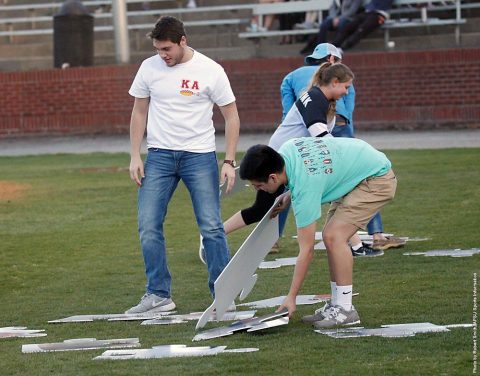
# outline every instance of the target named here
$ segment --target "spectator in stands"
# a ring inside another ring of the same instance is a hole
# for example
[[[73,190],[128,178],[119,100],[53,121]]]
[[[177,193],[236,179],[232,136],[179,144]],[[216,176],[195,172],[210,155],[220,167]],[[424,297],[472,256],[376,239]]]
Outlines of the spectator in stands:
[[[171,276],[168,269],[163,225],[167,212],[167,207],[180,179],[184,182],[190,194],[196,219],[203,239],[208,271],[208,285],[213,296],[215,281],[229,261],[230,257],[220,213],[219,190],[219,172],[215,150],[215,142],[212,112],[214,104],[218,106],[225,121],[226,151],[220,174],[220,181],[227,181],[227,192],[232,189],[235,177],[235,156],[240,124],[234,95],[224,69],[214,61],[188,46],[183,23],[174,17],[163,16],[156,24],[150,35],[157,54],[143,61],[128,93],[135,98],[132,112],[130,128],[131,158],[129,170],[131,179],[138,185],[138,220],[140,240],[147,279],[146,292],[137,305],[127,310],[126,314],[174,310],[175,304],[171,298]],[[146,129],[148,154],[144,165],[140,152],[140,148]]]
[[[271,14],[272,15],[266,15],[264,16],[263,25],[260,25],[259,18],[258,16],[254,16],[251,20],[251,23],[249,27],[247,27],[247,31],[252,32],[260,32],[270,30],[272,26],[275,19],[275,15]],[[285,0],[259,0],[259,4],[276,3],[282,2]]]
[[[334,45],[327,43],[317,45],[312,55],[305,57],[306,65],[299,68],[286,75],[281,84],[282,112],[283,119],[295,102],[305,91],[314,74],[318,70],[318,66],[326,62],[335,63],[341,62],[342,57],[340,52]],[[376,251],[361,241],[359,236],[355,235],[350,241],[351,249],[354,256],[373,256],[382,254],[378,251],[402,246],[406,243],[403,239],[395,237],[386,237],[383,233],[383,226],[380,213],[377,213],[367,225],[368,233],[372,236],[377,249]],[[353,115],[355,103],[355,90],[353,84],[350,86],[347,94],[336,101],[336,108],[335,125],[331,133],[335,137],[343,137],[354,138]],[[280,221],[284,218],[280,217]]]
[[[316,22],[318,17],[318,12],[316,11],[308,11],[310,12],[306,12],[304,20],[304,22],[295,24],[293,29],[298,29],[303,30],[307,29],[316,28],[320,25]]]
[[[292,30],[296,24],[301,21],[303,17],[302,13],[294,12],[292,13],[286,13],[278,15],[279,23],[279,30]],[[280,44],[291,44],[293,41],[293,35],[284,35],[281,39]],[[285,0],[288,1],[296,1],[294,0]]]
[[[336,34],[349,23],[362,7],[363,0],[344,0],[340,2],[339,0],[334,0],[328,12],[328,17],[323,20],[320,26],[318,34],[310,37],[305,47],[299,52],[302,54],[311,54],[316,45],[318,44],[327,42],[327,35],[328,31],[336,31]]]
[[[364,11],[356,15],[353,20],[340,30],[338,32],[332,43],[343,50],[347,50],[351,48],[367,35],[382,25],[389,16],[389,12],[392,6],[393,0],[371,0],[365,7]]]

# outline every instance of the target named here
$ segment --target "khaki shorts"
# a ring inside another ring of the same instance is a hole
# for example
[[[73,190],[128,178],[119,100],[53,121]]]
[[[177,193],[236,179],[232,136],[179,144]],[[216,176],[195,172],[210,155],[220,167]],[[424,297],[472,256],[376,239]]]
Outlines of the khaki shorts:
[[[356,226],[359,228],[364,229],[373,216],[385,205],[392,200],[395,194],[397,183],[396,177],[392,170],[391,170],[384,175],[376,177],[371,177],[364,180],[360,183],[349,193],[340,199],[332,202],[329,209],[325,223],[327,223],[334,217],[348,223]]]

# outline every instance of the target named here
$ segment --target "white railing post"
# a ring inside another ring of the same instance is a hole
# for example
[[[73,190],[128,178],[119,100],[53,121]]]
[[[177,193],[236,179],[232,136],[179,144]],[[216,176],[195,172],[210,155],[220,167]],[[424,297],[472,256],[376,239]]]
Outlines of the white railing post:
[[[126,64],[130,62],[130,47],[128,30],[128,26],[127,9],[126,0],[112,0],[112,9],[113,21],[115,40],[115,48],[116,62],[120,64]]]

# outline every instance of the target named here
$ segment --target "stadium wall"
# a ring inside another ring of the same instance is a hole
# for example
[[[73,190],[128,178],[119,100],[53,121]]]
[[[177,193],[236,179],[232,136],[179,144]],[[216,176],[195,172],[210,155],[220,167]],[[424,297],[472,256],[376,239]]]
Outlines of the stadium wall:
[[[397,129],[431,129],[480,128],[480,48],[379,53],[354,53],[346,55],[344,62],[351,67],[356,76],[355,87],[357,93],[354,120],[356,128],[364,130]],[[138,67],[137,65],[108,66],[55,70],[0,73],[0,138],[30,135],[109,134],[127,133],[133,100],[127,92]],[[281,119],[279,87],[284,75],[302,64],[302,58],[277,58],[230,61],[221,61],[228,74],[235,94],[242,124],[242,131],[272,132]],[[214,117],[217,130],[224,131],[219,111],[215,111]]]

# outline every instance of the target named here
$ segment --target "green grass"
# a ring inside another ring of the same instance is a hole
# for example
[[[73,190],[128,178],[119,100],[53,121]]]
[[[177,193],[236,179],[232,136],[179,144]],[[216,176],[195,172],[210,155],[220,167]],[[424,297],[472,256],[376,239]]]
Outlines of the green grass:
[[[455,329],[448,333],[418,335],[410,338],[374,338],[336,340],[318,334],[300,322],[301,316],[312,312],[312,306],[300,306],[289,325],[254,334],[241,333],[209,341],[191,343],[196,323],[162,326],[140,326],[138,322],[105,322],[53,325],[46,321],[76,314],[119,313],[136,303],[143,293],[145,281],[136,225],[136,190],[125,169],[129,162],[128,154],[90,154],[0,158],[1,181],[27,185],[20,197],[0,201],[0,326],[27,326],[33,329],[46,329],[48,337],[0,340],[0,375],[129,375],[150,374],[181,375],[185,374],[206,375],[257,374],[262,375],[367,375],[471,375],[473,367],[473,339],[471,329]],[[382,324],[417,322],[448,324],[473,322],[473,272],[480,272],[479,256],[464,258],[402,256],[405,251],[423,251],[442,248],[464,248],[479,247],[480,175],[478,160],[480,149],[394,151],[387,152],[399,180],[396,199],[382,213],[386,230],[397,235],[432,238],[424,242],[411,242],[403,249],[387,251],[384,257],[355,260],[354,287],[360,294],[354,301],[365,327],[376,327]],[[204,310],[211,302],[207,286],[207,272],[197,257],[198,237],[189,198],[184,186],[180,185],[170,205],[165,227],[170,268],[173,276],[173,296],[180,313]],[[216,357],[106,362],[92,362],[92,358],[103,351],[21,354],[21,344],[61,341],[79,337],[114,338],[139,337],[143,348],[164,344],[226,345],[230,348],[259,347],[260,352],[244,354],[223,354]],[[274,270],[259,270],[258,282],[247,300],[254,300],[286,294],[291,280],[292,266]],[[325,253],[318,252],[301,293],[309,294],[330,292]],[[291,215],[281,243],[281,257],[295,256],[297,252],[294,223]],[[254,193],[247,191],[223,201],[222,214],[226,218],[251,201]],[[250,227],[229,236],[230,249],[236,250],[249,233]]]

